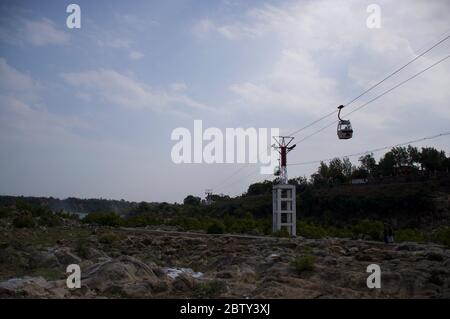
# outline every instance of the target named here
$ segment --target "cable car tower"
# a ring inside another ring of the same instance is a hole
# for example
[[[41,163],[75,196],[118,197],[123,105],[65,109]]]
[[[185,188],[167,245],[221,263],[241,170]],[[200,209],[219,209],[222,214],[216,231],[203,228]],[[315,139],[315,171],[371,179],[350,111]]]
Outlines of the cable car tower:
[[[213,190],[211,189],[206,189],[205,192],[205,204],[208,205],[212,204],[213,202],[212,198],[213,192]]]
[[[296,147],[296,144],[289,146],[292,141],[293,141],[294,137],[286,136],[278,136],[273,139],[277,142],[271,146],[278,151],[280,155],[279,166],[275,175],[280,177],[280,184],[288,184],[287,165],[287,154]]]
[[[278,151],[280,155],[279,167],[274,174],[279,177],[279,183],[273,185],[273,232],[279,231],[285,229],[292,236],[296,236],[296,192],[295,185],[288,185],[287,162],[287,154],[295,148],[295,144],[291,146],[290,145],[294,138],[289,136],[279,136],[274,138],[276,143],[271,146]]]

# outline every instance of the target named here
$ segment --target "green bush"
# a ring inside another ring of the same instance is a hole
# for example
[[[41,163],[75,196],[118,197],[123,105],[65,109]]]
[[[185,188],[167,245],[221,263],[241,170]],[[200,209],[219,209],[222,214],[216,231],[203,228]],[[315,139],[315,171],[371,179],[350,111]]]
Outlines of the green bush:
[[[92,212],[94,213],[89,213],[83,220],[83,222],[91,224],[95,224],[105,226],[118,226],[122,224],[122,218],[117,214],[113,212]]]
[[[282,229],[272,232],[272,236],[277,237],[290,237],[290,235],[286,228],[280,228]]]
[[[226,291],[226,286],[225,282],[217,280],[212,281],[198,284],[194,289],[194,293],[195,297],[200,298],[216,298],[221,294]]]
[[[56,215],[57,216],[64,219],[72,220],[76,220],[76,221],[80,220],[80,218],[78,214],[65,212],[62,210],[58,211],[60,212],[55,213]]]
[[[327,236],[327,232],[325,228],[323,226],[317,225],[314,224],[306,221],[298,221],[297,224],[297,234],[304,237],[308,238],[317,239],[322,238]]]
[[[225,231],[225,225],[224,227],[223,223],[217,222],[213,222],[207,229],[207,233],[210,234],[223,234]]]
[[[423,242],[427,241],[425,236],[421,231],[413,229],[400,229],[395,232],[395,240],[398,242]]]
[[[357,224],[352,227],[352,231],[355,236],[358,236],[363,235],[367,236],[372,240],[380,241],[383,240],[383,235],[384,227],[383,223],[379,221],[375,221],[367,219],[362,219],[364,220],[360,220]]]
[[[89,245],[88,241],[84,239],[81,239],[77,241],[75,245],[75,253],[80,257],[85,259],[89,257]]]
[[[131,216],[123,220],[123,225],[129,227],[139,227],[152,226],[164,224],[162,219],[152,215],[152,213],[140,213],[134,216]]]
[[[118,241],[120,238],[116,234],[112,233],[105,233],[100,236],[98,240],[99,240],[100,243],[109,245],[114,243]]]
[[[450,247],[450,227],[446,227],[448,228],[444,228],[438,231],[431,236],[433,241]]]
[[[45,213],[39,217],[39,225],[51,227],[55,227],[60,225],[61,223],[61,218],[51,212],[47,212]]]
[[[5,207],[0,207],[0,219],[5,218],[11,217],[13,214],[13,210],[11,208]]]
[[[300,274],[305,271],[313,271],[315,268],[315,258],[312,254],[308,253],[305,253],[304,255],[298,256],[292,261],[291,265],[294,267],[298,274]]]
[[[13,226],[17,228],[32,228],[36,226],[36,222],[35,221],[31,215],[27,214],[28,215],[23,215],[16,217],[13,221]]]

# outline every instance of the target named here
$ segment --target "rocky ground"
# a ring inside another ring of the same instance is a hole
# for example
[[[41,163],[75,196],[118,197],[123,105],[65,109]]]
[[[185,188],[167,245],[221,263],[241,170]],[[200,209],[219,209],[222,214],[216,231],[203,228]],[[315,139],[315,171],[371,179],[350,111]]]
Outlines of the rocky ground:
[[[450,249],[436,244],[421,244],[409,243],[386,245],[382,243],[337,239],[322,239],[318,240],[197,234],[143,229],[120,229],[73,224],[48,228],[16,229],[4,224],[0,229],[0,298],[213,298],[450,298]],[[82,279],[80,289],[67,289],[66,284],[66,266],[73,263],[81,265]],[[367,289],[367,265],[377,263],[381,268],[381,289]],[[305,266],[292,261],[308,259]]]

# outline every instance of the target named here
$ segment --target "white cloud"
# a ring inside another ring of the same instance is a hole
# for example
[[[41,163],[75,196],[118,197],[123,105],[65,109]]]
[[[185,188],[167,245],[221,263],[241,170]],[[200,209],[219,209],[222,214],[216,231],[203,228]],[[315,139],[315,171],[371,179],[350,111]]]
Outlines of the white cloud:
[[[48,44],[65,44],[69,42],[69,37],[67,33],[61,30],[49,19],[44,18],[39,20],[25,20],[23,26],[23,32],[22,34],[25,41],[30,43],[34,45],[40,46]]]
[[[61,45],[69,43],[70,38],[68,33],[64,31],[66,27],[65,23],[58,25],[48,18],[28,19],[22,17],[23,13],[7,8],[0,18],[0,39],[5,42],[16,45],[23,45],[30,44],[35,46],[54,45]]]
[[[31,103],[31,102],[36,103],[39,98],[39,94],[43,88],[42,84],[34,80],[29,74],[25,73],[19,71],[9,64],[7,62],[4,58],[0,57],[0,94],[19,97],[20,99]]]
[[[144,56],[145,55],[141,52],[137,51],[131,51],[129,55],[129,57],[133,60],[139,60],[143,58]]]
[[[46,105],[40,102],[41,85],[29,75],[19,71],[7,63],[4,58],[0,58],[0,125],[2,138],[6,140],[14,140],[20,137],[30,140],[45,139],[56,135],[61,136],[69,134],[72,128],[86,128],[86,124],[77,117],[71,116],[59,115],[52,113],[47,110]]]
[[[207,38],[215,29],[216,28],[214,24],[211,20],[207,19],[203,19],[195,23],[192,29],[192,33],[198,38],[202,39],[203,38]]]
[[[85,89],[93,96],[97,96],[100,100],[125,108],[132,109],[143,109],[145,108],[153,110],[171,110],[186,113],[191,109],[206,110],[210,108],[184,95],[171,93],[161,90],[154,90],[145,84],[125,75],[109,69],[101,69],[82,72],[66,73],[62,74],[63,79],[69,84],[73,86]]]
[[[126,49],[130,48],[131,44],[131,43],[129,40],[120,38],[115,38],[109,41],[105,41],[100,40],[99,44],[103,46],[104,45],[109,46],[113,48],[122,49]]]
[[[28,75],[20,72],[8,64],[4,58],[0,57],[0,87],[2,90],[27,92],[28,91],[33,90],[37,87],[37,83]]]
[[[188,88],[187,87],[186,83],[182,82],[175,82],[177,83],[172,83],[171,85],[171,89],[175,91],[184,91]]]
[[[430,6],[419,2],[381,2],[383,25],[382,29],[372,30],[366,27],[367,12],[365,4],[357,1],[303,1],[286,3],[279,6],[266,5],[249,11],[242,18],[223,25],[213,21],[208,22],[212,30],[230,40],[259,38],[279,48],[279,57],[274,62],[270,72],[253,78],[248,78],[229,86],[240,100],[239,107],[276,111],[282,109],[307,116],[325,114],[332,106],[347,102],[347,98],[357,94],[415,56],[415,51],[421,46],[415,45],[412,49],[412,43],[431,44],[437,41],[444,30],[445,18],[441,13],[449,6],[445,1],[437,1]],[[443,64],[435,69],[406,85],[404,91],[408,94],[398,95],[394,102],[398,106],[386,111],[385,116],[391,116],[404,106],[411,110],[413,102],[421,101],[437,112],[444,114],[449,113],[441,106],[450,100],[445,86],[449,77],[449,67]],[[394,85],[409,75],[422,69],[444,55],[443,46],[437,52],[434,58],[432,54],[412,65],[400,77],[389,80],[385,89]],[[419,8],[418,14],[410,14]],[[420,90],[425,84],[427,89]],[[371,117],[372,124],[376,117]],[[398,10],[405,7],[406,11]]]

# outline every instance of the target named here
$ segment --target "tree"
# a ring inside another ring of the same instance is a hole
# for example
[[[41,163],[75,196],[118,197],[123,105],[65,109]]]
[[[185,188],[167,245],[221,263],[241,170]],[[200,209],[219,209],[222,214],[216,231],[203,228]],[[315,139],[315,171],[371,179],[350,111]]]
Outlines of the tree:
[[[348,157],[345,157],[342,162],[342,172],[346,180],[349,181],[351,178],[352,172],[354,168],[353,168],[352,164],[349,159]]]
[[[328,175],[329,173],[329,179],[333,184],[336,183],[341,183],[345,181],[346,179],[344,172],[344,165],[343,161],[338,158],[335,158],[330,161]]]
[[[298,193],[303,191],[309,186],[308,181],[306,177],[295,177],[297,178],[289,179],[288,183],[292,185],[295,185],[296,189],[297,194]]]
[[[326,184],[328,181],[329,172],[328,174],[329,169],[327,164],[323,162],[321,162],[317,172],[311,175],[311,181],[314,186],[317,186]]]
[[[372,153],[359,157],[359,161],[361,164],[360,169],[364,170],[368,176],[373,176],[376,174],[377,164],[375,158],[374,158]],[[362,171],[359,172],[362,173]]]
[[[184,200],[183,202],[185,205],[189,205],[198,206],[200,203],[202,198],[191,195],[188,195]]]
[[[392,152],[388,152],[381,158],[378,165],[380,173],[383,176],[389,176],[394,174],[395,170],[394,168],[396,163],[396,160]]]
[[[272,191],[272,187],[273,185],[271,181],[265,180],[265,181],[257,183],[251,184],[248,189],[247,194],[249,196],[260,195],[269,193]]]
[[[408,164],[411,166],[415,166],[420,163],[421,154],[416,147],[412,147],[411,145],[408,145],[407,151],[408,155]]]
[[[390,153],[392,154],[394,161],[394,167],[399,167],[408,166],[409,164],[409,154],[406,148],[402,147],[395,147],[391,149]]]
[[[428,171],[436,171],[443,170],[446,159],[447,159],[444,151],[439,151],[432,147],[428,147],[426,148],[422,148],[422,150],[420,158],[420,163],[423,169],[427,170]]]

